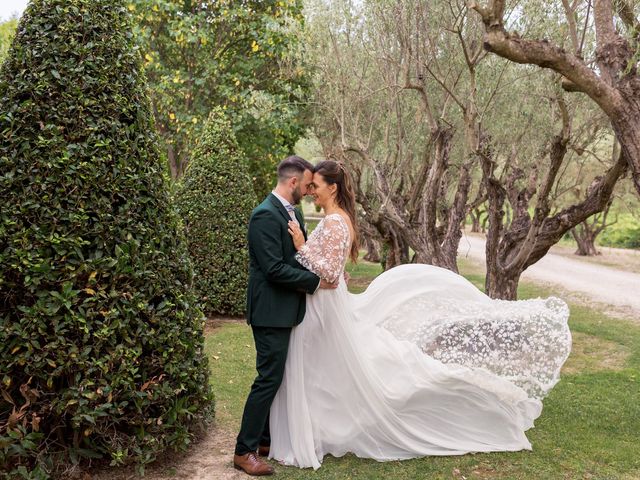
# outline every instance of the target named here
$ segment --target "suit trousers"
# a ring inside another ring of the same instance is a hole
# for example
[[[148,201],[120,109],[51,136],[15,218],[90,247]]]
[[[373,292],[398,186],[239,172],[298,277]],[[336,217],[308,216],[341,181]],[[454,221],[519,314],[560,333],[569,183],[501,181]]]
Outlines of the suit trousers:
[[[252,325],[253,334],[256,348],[256,367],[258,374],[252,386],[245,405],[241,426],[235,449],[235,455],[242,455],[256,451],[259,445],[270,445],[269,422],[269,410],[283,379],[291,332],[291,327],[262,327]]]

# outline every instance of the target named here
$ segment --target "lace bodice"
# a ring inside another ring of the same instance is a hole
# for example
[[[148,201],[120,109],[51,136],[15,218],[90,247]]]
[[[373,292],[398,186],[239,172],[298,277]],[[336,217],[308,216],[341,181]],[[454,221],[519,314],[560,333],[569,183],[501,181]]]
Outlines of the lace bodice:
[[[346,261],[350,243],[349,227],[343,217],[339,214],[329,214],[322,220],[310,235],[306,243],[296,255],[296,259],[300,264],[326,281],[333,283],[342,275]]]

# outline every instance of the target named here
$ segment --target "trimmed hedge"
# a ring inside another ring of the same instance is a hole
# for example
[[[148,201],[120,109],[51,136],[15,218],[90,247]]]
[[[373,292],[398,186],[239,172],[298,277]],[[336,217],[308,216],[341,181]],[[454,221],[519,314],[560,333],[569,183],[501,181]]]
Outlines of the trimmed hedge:
[[[101,458],[114,464],[151,462],[165,447],[186,447],[195,427],[211,414],[212,405],[206,357],[203,352],[203,317],[192,288],[192,271],[178,217],[174,213],[160,162],[139,51],[135,48],[127,8],[122,0],[32,0],[21,20],[12,47],[0,74],[0,201],[0,431],[0,468],[20,477],[44,478],[88,459]]]
[[[194,264],[196,288],[207,314],[240,315],[245,312],[248,275],[247,225],[252,210],[257,204],[251,179],[229,122],[220,108],[216,108],[210,116],[201,139],[193,154],[176,196],[176,204],[185,224],[190,254]]]

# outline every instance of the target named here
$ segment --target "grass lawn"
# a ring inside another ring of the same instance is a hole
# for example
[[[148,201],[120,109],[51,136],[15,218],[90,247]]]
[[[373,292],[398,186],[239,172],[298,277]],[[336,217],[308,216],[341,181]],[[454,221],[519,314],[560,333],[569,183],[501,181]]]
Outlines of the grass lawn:
[[[360,479],[364,480],[467,479],[640,479],[640,326],[627,321],[608,317],[595,310],[571,304],[570,326],[574,336],[574,346],[561,381],[545,400],[543,413],[527,436],[533,445],[532,452],[476,454],[454,457],[430,457],[406,461],[381,463],[360,459],[352,455],[340,458],[326,457],[321,469],[316,472],[276,465],[278,479]],[[206,348],[211,359],[212,379],[217,399],[217,421],[221,428],[237,431],[245,398],[254,376],[254,350],[250,329],[246,325],[230,323],[207,335]],[[349,286],[353,291],[361,291],[381,271],[378,265],[362,262],[348,267],[352,279]],[[484,278],[472,264],[462,262],[460,267],[463,274],[481,288]],[[520,290],[520,298],[548,296],[551,292],[530,284],[522,284]]]

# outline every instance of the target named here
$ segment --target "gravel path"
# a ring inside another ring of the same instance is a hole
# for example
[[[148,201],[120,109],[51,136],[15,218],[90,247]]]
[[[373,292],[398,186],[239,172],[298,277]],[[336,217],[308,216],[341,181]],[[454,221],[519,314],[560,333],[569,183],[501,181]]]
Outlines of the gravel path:
[[[555,285],[574,294],[580,294],[588,300],[605,304],[608,310],[636,319],[640,322],[640,274],[595,263],[591,263],[587,260],[569,258],[565,255],[549,252],[545,257],[527,269],[522,275],[522,279]],[[485,255],[485,240],[483,235],[468,234],[461,240],[458,252],[460,256],[484,263]],[[628,253],[630,263],[637,261],[638,252],[632,251]]]

